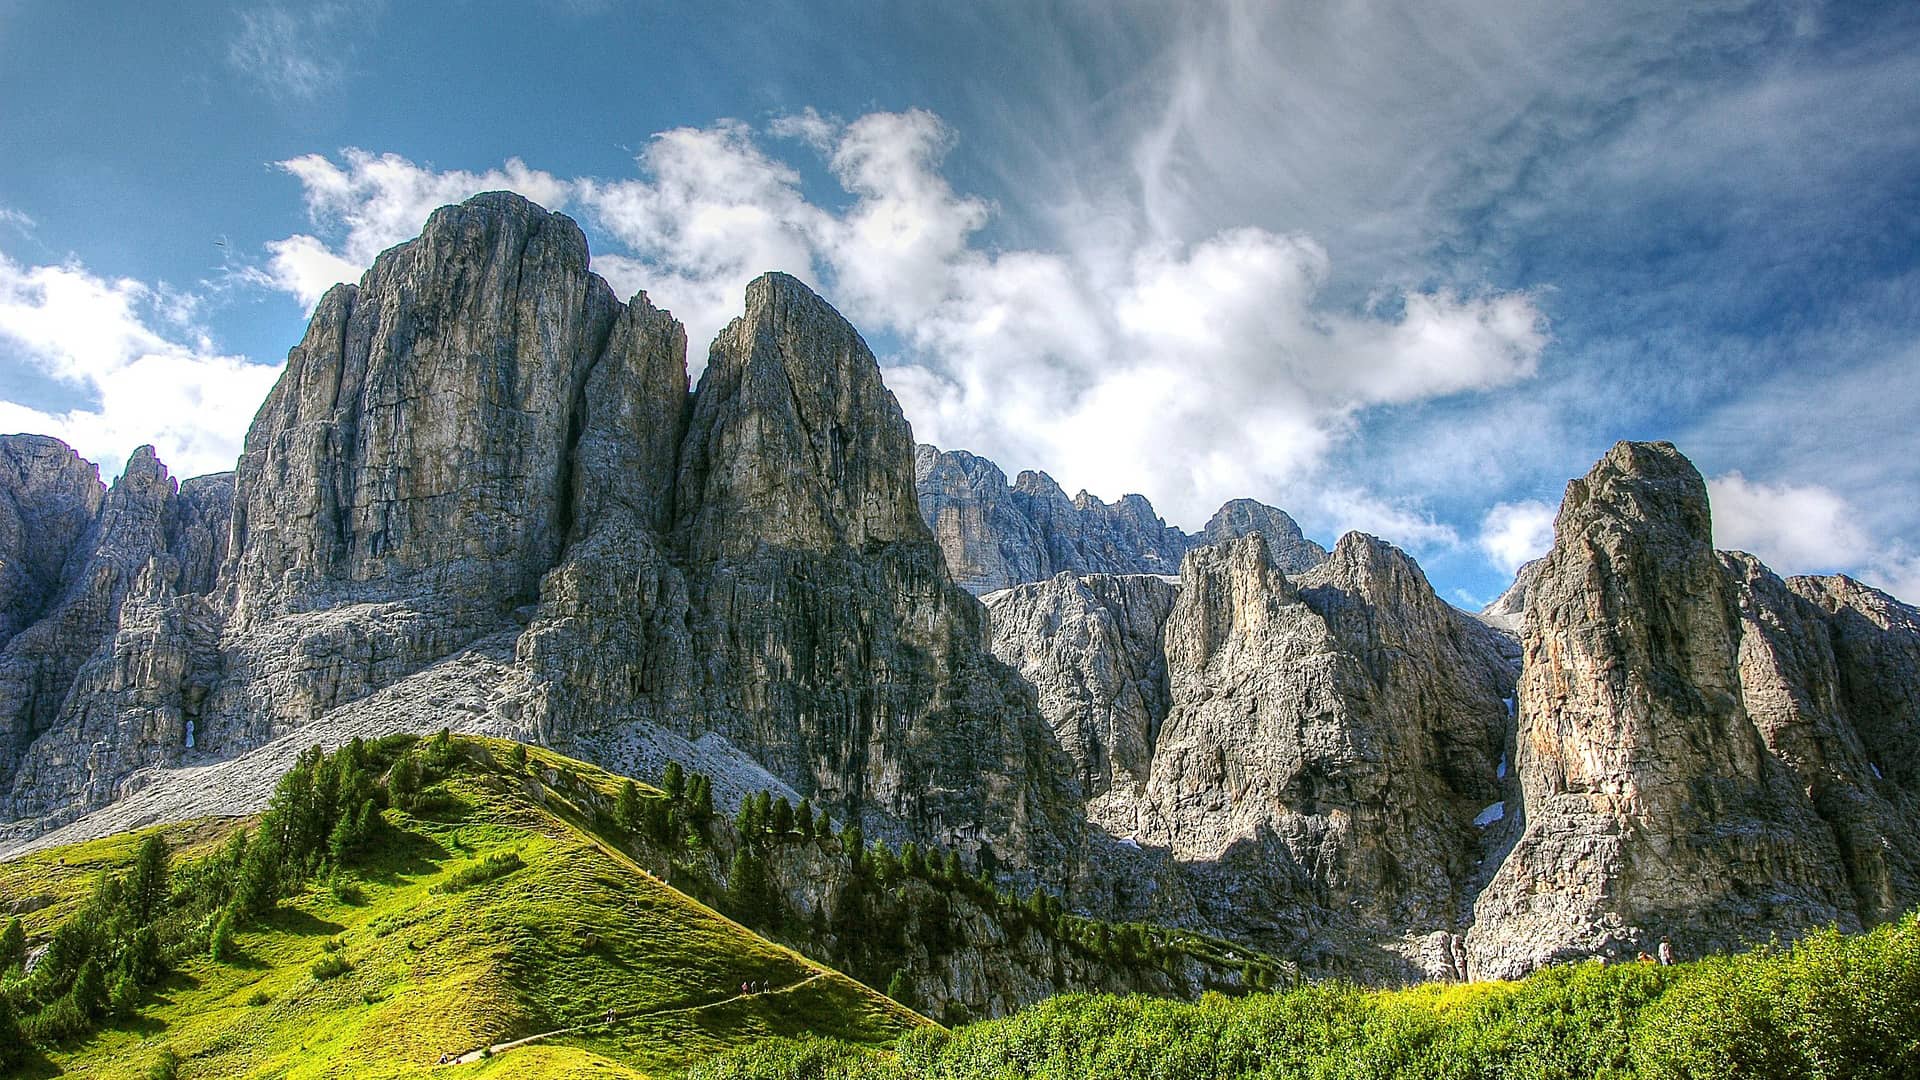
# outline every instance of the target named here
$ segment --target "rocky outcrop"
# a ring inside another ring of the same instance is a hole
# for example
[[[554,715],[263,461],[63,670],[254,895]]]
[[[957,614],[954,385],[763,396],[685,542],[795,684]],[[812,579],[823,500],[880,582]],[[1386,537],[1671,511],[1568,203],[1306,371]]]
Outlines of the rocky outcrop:
[[[1361,534],[1347,534],[1325,564],[1291,581],[1268,558],[1262,538],[1247,538],[1192,553],[1183,567],[1180,597],[1164,633],[1172,706],[1160,735],[1138,834],[1142,842],[1168,846],[1180,860],[1230,870],[1234,885],[1213,915],[1222,925],[1233,925],[1232,903],[1264,892],[1257,910],[1295,913],[1294,934],[1354,920],[1384,927],[1458,925],[1481,845],[1473,818],[1501,796],[1498,778],[1510,676],[1484,630],[1440,600],[1412,561],[1396,548]]]
[[[58,440],[34,435],[0,435],[0,647],[41,617],[58,593],[65,567],[98,513],[103,493],[96,468]]]
[[[1544,557],[1523,563],[1517,570],[1515,579],[1503,593],[1480,611],[1479,617],[1482,622],[1508,633],[1517,638],[1522,628],[1527,595],[1546,563]]]
[[[1690,951],[1834,921],[1852,925],[1856,918],[1839,850],[1788,767],[1770,753],[1743,699],[1740,592],[1713,550],[1706,488],[1697,471],[1668,443],[1620,443],[1567,491],[1556,524],[1556,544],[1527,593],[1516,762],[1523,789],[1524,831],[1477,902],[1467,949],[1476,974],[1508,975],[1556,957],[1633,952],[1668,934]],[[1761,658],[1748,650],[1750,670]]]
[[[1193,547],[1257,533],[1266,537],[1276,564],[1289,573],[1305,570],[1327,558],[1326,550],[1304,537],[1296,523],[1282,511],[1245,498],[1224,504],[1198,536],[1167,525],[1142,495],[1128,495],[1109,505],[1084,492],[1071,498],[1044,472],[1025,471],[1009,486],[1004,473],[992,462],[964,451],[942,451],[924,444],[915,449],[915,475],[921,514],[938,541],[955,582],[976,593],[987,593],[1017,584],[1044,580],[1058,574],[1176,574],[1183,555]]]
[[[124,473],[100,501],[95,518],[69,552],[56,598],[33,624],[11,638],[0,656],[0,724],[9,752],[0,761],[0,783],[6,784],[8,818],[94,806],[121,794],[123,782],[143,765],[178,759],[211,677],[210,651],[220,620],[201,595],[212,585],[214,563],[228,529],[230,476],[208,477],[178,488],[150,447],[142,447],[130,457]]]
[[[1326,561],[1329,554],[1326,549],[1304,536],[1298,524],[1285,512],[1251,499],[1230,500],[1216,512],[1193,541],[1195,545],[1219,544],[1240,537],[1258,534],[1265,540],[1269,557],[1275,566],[1288,575],[1302,573]]]
[[[1154,575],[1076,575],[1066,572],[1044,581],[1020,585],[986,596],[994,652],[1034,687],[1039,710],[1073,764],[1086,798],[1088,820],[1119,836],[1135,832],[1156,743],[1170,707],[1167,664],[1160,639],[1179,590],[1171,581]]]
[[[699,386],[680,457],[674,542],[690,572],[693,648],[707,672],[696,724],[719,732],[801,790],[843,814],[871,814],[945,843],[970,846],[989,837],[1018,856],[1071,836],[1070,802],[1057,794],[1069,781],[1036,714],[1011,673],[988,653],[981,606],[951,583],[915,502],[911,432],[864,341],[834,310],[791,276],[770,273],[749,285],[746,314],[719,334]]]
[[[1408,927],[1460,927],[1487,841],[1474,820],[1503,798],[1501,770],[1513,676],[1494,633],[1441,601],[1408,555],[1374,538],[1350,533],[1321,565],[1293,579],[1273,563],[1261,533],[1188,553],[1177,585],[1152,576],[1063,575],[989,595],[995,652],[1034,683],[1040,708],[1082,776],[1091,823],[1146,852],[1163,852],[1182,868],[1195,919],[1292,950],[1331,952],[1350,942]]]

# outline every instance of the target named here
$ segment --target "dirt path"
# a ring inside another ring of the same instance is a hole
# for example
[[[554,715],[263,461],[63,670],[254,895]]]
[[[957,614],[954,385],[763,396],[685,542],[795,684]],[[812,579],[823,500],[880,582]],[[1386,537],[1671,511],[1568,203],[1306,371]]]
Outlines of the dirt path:
[[[617,1017],[613,1022],[598,1020],[495,1044],[470,1051],[444,1064],[456,1065],[481,1061],[518,1047],[563,1035],[582,1032],[597,1028],[611,1028],[620,1024],[665,1015],[697,1011],[755,997],[767,997],[788,992],[824,977],[829,973],[822,971],[787,985],[760,992],[741,994],[693,1005],[677,1006]]]

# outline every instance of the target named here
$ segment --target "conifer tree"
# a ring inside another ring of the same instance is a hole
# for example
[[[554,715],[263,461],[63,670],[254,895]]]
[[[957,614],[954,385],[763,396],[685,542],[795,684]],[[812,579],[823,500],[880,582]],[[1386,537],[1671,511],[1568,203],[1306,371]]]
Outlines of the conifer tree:
[[[784,838],[794,829],[794,813],[792,805],[785,796],[781,796],[772,806],[769,818],[770,831],[778,838]]]
[[[169,894],[169,873],[170,851],[166,842],[157,834],[151,834],[143,839],[137,851],[130,879],[127,899],[133,913],[136,925],[147,925],[163,914]]]
[[[795,813],[795,828],[803,838],[811,838],[814,834],[814,812],[810,800],[803,798]]]
[[[8,921],[3,931],[0,931],[0,975],[18,966],[24,966],[27,950],[23,926],[19,917],[15,916]]]
[[[640,797],[637,786],[631,779],[626,779],[620,788],[615,807],[615,820],[621,829],[628,832],[637,832],[641,825],[641,814]]]
[[[685,775],[681,765],[676,761],[670,761],[666,767],[663,782],[663,788],[670,799],[680,800],[686,792],[686,785]]]

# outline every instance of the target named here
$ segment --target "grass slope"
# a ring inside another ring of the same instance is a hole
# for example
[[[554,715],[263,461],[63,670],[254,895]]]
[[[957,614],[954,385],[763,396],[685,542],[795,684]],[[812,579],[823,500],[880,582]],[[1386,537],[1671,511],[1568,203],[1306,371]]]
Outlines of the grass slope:
[[[759,1038],[808,1034],[879,1043],[929,1022],[853,981],[766,940],[653,878],[601,837],[567,791],[615,792],[620,778],[547,751],[532,749],[525,770],[512,764],[508,743],[462,739],[460,765],[443,784],[442,807],[422,817],[389,808],[379,844],[356,859],[343,888],[312,888],[238,934],[238,963],[191,959],[146,999],[139,1016],[39,1060],[34,1074],[140,1078],[167,1049],[180,1055],[180,1077],[394,1077],[398,1076],[629,1077],[657,1075]],[[131,857],[134,838],[48,851],[0,868],[0,899],[24,894],[59,897],[29,928],[47,926],[101,871]],[[593,1026],[462,1066],[436,1067],[438,1056],[591,1022]],[[523,866],[458,889],[462,872],[510,854]],[[196,847],[215,842],[223,826],[206,824],[178,830]],[[736,1000],[742,982],[763,980],[777,991]],[[349,965],[344,974],[323,979],[313,969],[322,959]],[[609,1008],[623,1018],[610,1025],[598,1023]]]

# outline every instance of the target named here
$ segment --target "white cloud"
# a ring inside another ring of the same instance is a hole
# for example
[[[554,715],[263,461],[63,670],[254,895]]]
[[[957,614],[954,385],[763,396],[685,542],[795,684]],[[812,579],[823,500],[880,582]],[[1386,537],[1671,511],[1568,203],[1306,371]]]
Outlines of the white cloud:
[[[686,325],[697,368],[704,357],[704,347],[739,310],[746,283],[767,270],[782,270],[813,282],[813,252],[827,216],[804,198],[796,170],[762,152],[743,123],[724,121],[708,129],[680,128],[655,135],[636,160],[644,178],[607,182],[589,179],[576,182],[577,192],[596,222],[633,253],[637,261],[614,265],[627,276],[639,265],[650,268],[649,296],[669,309]]]
[[[1379,497],[1360,489],[1348,486],[1332,486],[1312,497],[1308,512],[1336,523],[1339,533],[1355,530],[1376,536],[1416,552],[1458,548],[1461,539],[1455,529],[1417,508]]]
[[[32,231],[36,226],[36,222],[26,213],[10,207],[0,206],[0,225],[4,225],[23,233]]]
[[[1479,547],[1504,574],[1512,575],[1525,563],[1546,553],[1553,545],[1556,508],[1537,500],[1526,500],[1522,502],[1497,504],[1484,516],[1477,542]]]
[[[101,279],[76,264],[24,267],[0,255],[0,345],[85,399],[85,403],[52,412],[0,400],[0,431],[26,431],[60,437],[112,476],[133,448],[151,442],[176,475],[187,476],[233,468],[247,426],[280,369],[218,352],[202,335],[183,342],[154,330],[149,316],[182,311],[179,298],[129,279]]]
[[[1859,564],[1872,550],[1849,505],[1836,493],[1819,485],[1772,485],[1749,481],[1737,471],[1714,478],[1709,484],[1716,547],[1747,551],[1782,573],[1814,572]]]
[[[1715,545],[1720,548],[1747,551],[1781,575],[1844,572],[1909,601],[1920,600],[1920,557],[1899,543],[1877,543],[1864,527],[1859,511],[1834,490],[1817,484],[1769,484],[1749,480],[1737,471],[1709,479]]]

